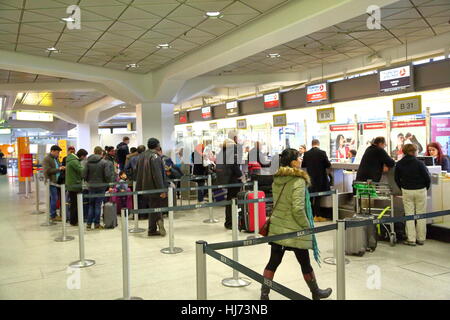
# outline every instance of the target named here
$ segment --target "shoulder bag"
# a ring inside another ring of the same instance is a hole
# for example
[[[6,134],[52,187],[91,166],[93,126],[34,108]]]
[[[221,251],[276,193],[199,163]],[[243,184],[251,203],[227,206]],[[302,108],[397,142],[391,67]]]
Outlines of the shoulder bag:
[[[270,221],[270,217],[269,217],[259,231],[259,234],[265,237],[268,235],[269,231]],[[277,202],[276,202],[272,212],[274,212],[281,197],[285,187],[287,183],[286,182],[283,186],[282,191],[281,189],[280,195],[277,200]]]

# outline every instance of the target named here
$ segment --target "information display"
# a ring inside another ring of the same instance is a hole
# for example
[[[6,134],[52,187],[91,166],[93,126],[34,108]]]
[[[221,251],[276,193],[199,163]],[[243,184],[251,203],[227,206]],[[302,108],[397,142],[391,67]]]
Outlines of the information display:
[[[306,87],[307,95],[306,94],[307,103],[316,103],[321,102],[328,101],[328,85],[325,81],[325,83],[323,83],[312,85]]]
[[[239,106],[238,101],[234,101],[226,103],[226,108],[227,116],[232,116],[239,115]]]
[[[389,69],[381,70],[379,71],[380,91],[383,92],[389,92],[406,89],[412,86],[413,81],[412,80],[412,66],[410,65],[403,66]]]
[[[201,107],[201,116],[203,120],[211,120],[213,118],[212,115],[212,110],[211,106]]]
[[[277,92],[278,93],[265,94],[264,97],[264,108],[267,109],[276,109],[281,107],[280,96],[281,95]]]
[[[184,111],[183,112],[179,112],[179,123],[184,124],[188,122],[188,113]]]
[[[356,150],[355,128],[355,124],[350,124],[346,125],[330,125],[330,148],[331,158],[338,159],[339,162],[345,159],[351,158],[349,151],[352,150]]]
[[[391,122],[391,157],[396,160],[400,160],[403,156],[402,148],[404,144],[412,143],[416,145],[418,150],[418,154],[423,154],[426,150],[426,120],[414,120],[410,121],[395,121]]]

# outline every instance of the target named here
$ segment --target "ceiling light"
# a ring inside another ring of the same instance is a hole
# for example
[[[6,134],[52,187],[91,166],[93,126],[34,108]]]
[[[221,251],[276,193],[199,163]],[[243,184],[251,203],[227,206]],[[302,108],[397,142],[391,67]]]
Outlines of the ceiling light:
[[[53,47],[50,47],[45,50],[48,52],[52,52],[59,53],[59,50],[57,48]]]
[[[160,44],[156,47],[162,49],[167,49],[172,47],[170,45],[166,43],[167,44]]]
[[[220,18],[224,15],[221,15],[221,12],[217,11],[209,11],[205,13],[206,17],[213,18]]]
[[[66,17],[68,18],[61,18],[62,21],[67,22],[74,22],[76,21],[75,18],[71,17]]]
[[[121,106],[118,108],[123,109],[127,108],[125,107],[127,106]]]
[[[280,54],[276,53],[270,53],[266,56],[269,58],[279,58],[280,56]]]
[[[139,66],[139,65],[135,63],[130,63],[132,64],[127,64],[126,67],[129,68],[138,68]]]

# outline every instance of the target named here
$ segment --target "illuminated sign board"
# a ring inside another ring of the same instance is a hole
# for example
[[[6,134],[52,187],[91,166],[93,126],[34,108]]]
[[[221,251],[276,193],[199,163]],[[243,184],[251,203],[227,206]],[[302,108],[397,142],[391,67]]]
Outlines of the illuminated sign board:
[[[265,94],[264,97],[264,108],[267,109],[271,110],[272,109],[276,109],[281,107],[280,99],[280,95],[278,91],[277,93]]]
[[[183,123],[183,124],[188,122],[188,113],[186,112],[179,112],[179,123]]]
[[[311,85],[306,88],[307,93],[306,97],[307,101],[307,103],[314,103],[328,101],[328,84],[326,83],[321,83],[319,84]]]
[[[203,120],[208,120],[212,119],[212,110],[211,106],[206,106],[208,107],[202,107],[201,110],[201,116]]]
[[[16,120],[29,121],[36,121],[49,122],[53,122],[53,114],[51,113],[28,112],[24,111],[19,111],[17,112],[16,113]]]
[[[406,89],[412,86],[413,82],[413,76],[412,78],[413,71],[411,65],[407,65],[400,67],[382,70],[379,71],[379,75],[380,89],[381,92],[389,92]]]
[[[226,108],[227,116],[231,116],[238,115],[239,113],[239,108],[238,101],[234,101],[226,103]]]

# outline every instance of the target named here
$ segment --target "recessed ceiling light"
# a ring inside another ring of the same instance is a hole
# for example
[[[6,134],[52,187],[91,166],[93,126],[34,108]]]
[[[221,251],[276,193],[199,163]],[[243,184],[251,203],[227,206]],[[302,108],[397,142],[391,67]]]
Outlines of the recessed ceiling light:
[[[209,11],[205,13],[206,17],[213,18],[221,18],[223,15],[222,16],[221,12],[217,11]]]
[[[121,106],[118,108],[123,109],[127,108],[125,107],[127,106]]]
[[[172,47],[168,44],[166,43],[164,44],[160,44],[156,47],[162,49],[167,49]]]
[[[74,22],[76,21],[75,18],[71,17],[66,17],[68,18],[61,18],[62,21],[67,22]]]
[[[279,58],[280,56],[280,54],[276,53],[270,53],[266,56],[269,58]]]
[[[48,52],[60,53],[59,52],[59,50],[57,48],[53,47],[50,47],[45,50]]]
[[[132,64],[127,64],[126,67],[129,68],[138,68],[139,66],[139,65],[135,63],[130,63]]]

